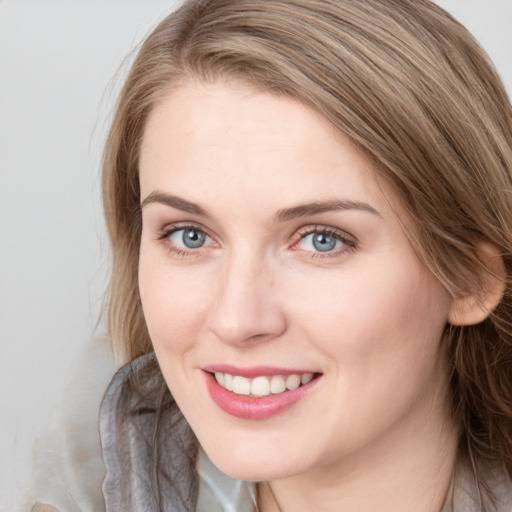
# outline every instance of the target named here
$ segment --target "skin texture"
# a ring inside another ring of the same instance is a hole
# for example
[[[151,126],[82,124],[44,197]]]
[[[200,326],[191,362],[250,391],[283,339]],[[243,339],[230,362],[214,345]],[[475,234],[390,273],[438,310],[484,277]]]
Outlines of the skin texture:
[[[455,458],[457,434],[446,403],[447,378],[445,355],[440,339],[452,307],[449,295],[418,259],[397,217],[400,207],[362,154],[321,116],[291,99],[260,92],[236,83],[191,83],[169,93],[150,115],[141,150],[140,171],[143,223],[140,251],[139,281],[142,304],[154,348],[168,386],[208,455],[221,470],[237,478],[269,482],[259,487],[262,510],[311,510],[416,510],[440,510],[449,484]],[[289,409],[269,419],[256,421],[231,417],[213,402],[207,390],[203,367],[214,364],[302,369],[322,374],[307,395]],[[276,220],[279,211],[316,201],[349,201],[348,207]],[[333,251],[318,253],[307,234],[327,229],[340,239]],[[179,229],[192,226],[206,234],[204,246],[193,249],[184,247]],[[160,192],[198,204],[201,210],[146,200]]]

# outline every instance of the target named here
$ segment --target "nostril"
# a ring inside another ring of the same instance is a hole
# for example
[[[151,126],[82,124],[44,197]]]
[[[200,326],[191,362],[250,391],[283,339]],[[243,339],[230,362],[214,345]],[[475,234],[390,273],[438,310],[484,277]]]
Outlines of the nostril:
[[[251,336],[246,339],[246,342],[250,342],[252,341],[256,342],[263,341],[267,338],[269,338],[273,335],[269,333],[262,333],[260,334],[256,334]]]

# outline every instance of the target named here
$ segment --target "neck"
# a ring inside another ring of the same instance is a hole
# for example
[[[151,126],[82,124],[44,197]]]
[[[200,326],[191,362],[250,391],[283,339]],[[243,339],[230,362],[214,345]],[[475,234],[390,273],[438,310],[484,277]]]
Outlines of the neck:
[[[433,410],[427,422],[407,422],[398,428],[392,428],[377,440],[331,465],[317,468],[313,471],[275,481],[260,484],[259,489],[258,505],[261,512],[304,512],[312,510],[319,512],[373,512],[377,510],[384,512],[440,512],[449,488],[455,463],[458,441],[458,430],[453,421],[446,419],[448,415]]]

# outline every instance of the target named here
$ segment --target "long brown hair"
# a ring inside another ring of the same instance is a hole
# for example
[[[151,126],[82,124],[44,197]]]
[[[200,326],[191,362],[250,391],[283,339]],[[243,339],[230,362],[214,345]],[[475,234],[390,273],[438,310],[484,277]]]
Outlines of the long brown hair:
[[[226,78],[244,81],[263,90],[294,97],[318,111],[371,158],[379,175],[392,185],[417,229],[408,233],[420,258],[455,298],[478,291],[483,267],[477,245],[484,241],[502,255],[506,272],[504,296],[497,308],[480,324],[467,327],[447,326],[443,342],[449,347],[452,384],[453,411],[461,426],[461,448],[477,460],[499,460],[512,475],[512,249],[512,114],[510,102],[493,65],[466,29],[430,0],[199,0],[187,2],[159,24],[142,46],[121,94],[105,151],[103,180],[105,212],[113,250],[113,266],[108,305],[108,330],[115,346],[130,360],[153,349],[143,318],[137,283],[138,250],[141,232],[138,163],[140,144],[148,116],[161,97],[190,78],[209,81]]]

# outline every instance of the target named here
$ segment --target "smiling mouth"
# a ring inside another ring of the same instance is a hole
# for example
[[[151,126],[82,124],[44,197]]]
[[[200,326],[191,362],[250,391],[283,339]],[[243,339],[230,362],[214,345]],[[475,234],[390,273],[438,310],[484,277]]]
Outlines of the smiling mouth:
[[[206,378],[206,385],[213,402],[223,411],[234,417],[246,420],[266,420],[276,416],[286,411],[302,400],[316,389],[322,380],[323,373],[309,372],[305,371],[273,368],[264,366],[245,368],[238,368],[228,365],[213,365],[202,369]]]
[[[320,375],[319,374],[309,373],[285,375],[263,376],[257,376],[252,378],[221,372],[214,372],[214,376],[218,384],[225,389],[237,395],[257,397],[265,397],[271,395],[278,395],[287,391],[291,391],[307,384]]]

